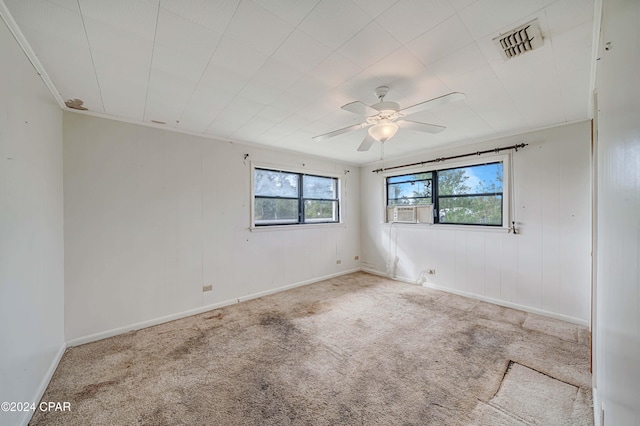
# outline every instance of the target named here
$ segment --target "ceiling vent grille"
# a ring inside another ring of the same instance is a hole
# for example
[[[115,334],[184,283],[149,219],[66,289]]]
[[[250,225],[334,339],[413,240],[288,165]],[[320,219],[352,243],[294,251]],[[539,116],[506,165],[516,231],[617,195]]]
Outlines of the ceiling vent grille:
[[[536,19],[506,33],[501,34],[497,37],[493,39],[499,47],[503,57],[505,60],[514,58],[543,45],[542,36]]]

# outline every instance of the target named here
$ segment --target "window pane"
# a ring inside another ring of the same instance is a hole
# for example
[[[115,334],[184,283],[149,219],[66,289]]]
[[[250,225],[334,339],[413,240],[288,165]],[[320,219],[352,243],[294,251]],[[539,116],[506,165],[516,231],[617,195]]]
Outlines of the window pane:
[[[503,170],[502,163],[495,163],[483,165],[466,167],[444,170],[438,172],[438,190],[440,195],[484,194],[487,193],[502,193],[503,187],[502,183],[503,179]]]
[[[496,225],[502,225],[502,195],[487,195],[489,196],[465,197],[448,197],[439,199],[439,223],[465,224]]]
[[[312,198],[337,199],[335,179],[323,177],[305,175],[303,178],[303,198]]]
[[[391,184],[392,183],[421,180],[431,179],[433,173],[429,172],[424,172],[426,173],[421,173],[405,175],[389,177],[387,179],[387,183]]]
[[[294,173],[289,173],[269,170],[255,169],[254,178],[254,194],[257,196],[282,197],[298,197],[299,180],[299,175]]]
[[[255,223],[258,224],[298,223],[298,200],[260,198],[256,198],[254,207],[255,211]]]
[[[305,210],[305,222],[319,222],[336,221],[338,220],[337,209],[337,201],[305,200],[304,206]]]
[[[388,185],[388,191],[387,195],[388,199],[388,205],[411,204],[426,204],[431,203],[431,180],[427,180],[425,181],[400,183]]]

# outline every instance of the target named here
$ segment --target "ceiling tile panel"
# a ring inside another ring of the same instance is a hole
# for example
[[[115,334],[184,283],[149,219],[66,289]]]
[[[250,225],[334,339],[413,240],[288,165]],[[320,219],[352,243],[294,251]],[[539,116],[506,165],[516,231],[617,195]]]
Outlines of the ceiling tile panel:
[[[338,52],[346,58],[362,68],[366,68],[372,65],[391,53],[401,47],[400,43],[378,23],[374,21],[367,26],[350,40],[339,48]]]
[[[176,14],[185,18],[194,23],[221,33],[225,31],[240,4],[240,0],[162,0],[161,7]]]
[[[424,64],[419,61],[410,51],[403,47],[401,47],[365,70],[362,75],[371,75],[382,81],[388,86],[407,81],[413,80],[415,76],[420,74],[425,68]]]
[[[330,97],[335,106],[336,110],[343,105],[358,100],[369,105],[376,103],[378,98],[376,97],[375,90],[377,87],[385,85],[385,82],[369,74],[364,72],[331,91]],[[346,114],[353,115],[352,113],[346,112]],[[346,111],[340,110],[343,114]]]
[[[547,77],[555,79],[557,78],[555,62],[553,56],[553,50],[550,43],[542,47],[526,54],[509,60],[504,60],[500,57],[489,63],[496,75],[500,78],[505,86],[523,85],[532,86],[539,84],[544,85]],[[485,48],[497,51],[497,48],[490,41]]]
[[[362,69],[338,53],[334,52],[314,68],[311,72],[317,79],[324,82],[328,87],[333,88],[342,84],[350,79],[362,70]]]
[[[108,76],[110,77],[100,79],[102,95],[102,99],[106,113],[116,117],[129,118],[138,121],[144,121],[144,113],[146,94],[146,90],[142,90],[139,82],[134,79],[126,78],[128,77]]]
[[[295,83],[285,91],[301,99],[306,99],[309,103],[323,97],[327,92],[329,88],[325,83],[311,76],[302,79]]]
[[[235,111],[244,116],[251,117],[255,115],[263,109],[264,109],[266,105],[248,98],[240,96],[236,96],[225,108],[229,110]]]
[[[251,78],[240,74],[221,65],[210,64],[207,66],[196,91],[202,90],[202,87],[213,87],[235,94],[239,93],[246,86]]]
[[[204,132],[214,120],[234,98],[236,94],[219,87],[211,87],[200,84],[190,99],[180,118],[180,123],[176,127],[196,132]]]
[[[443,58],[473,42],[473,39],[458,15],[454,15],[444,21],[438,25],[409,42],[406,46],[411,52],[425,64],[429,64]]]
[[[511,131],[525,125],[525,121],[517,106],[491,68],[487,65],[466,74],[452,76],[447,84],[466,94],[465,104],[474,110],[494,131],[499,132]]]
[[[73,11],[78,11],[78,1],[76,0],[47,0],[50,2],[55,4],[66,8]],[[6,4],[9,1],[5,1]]]
[[[285,91],[275,100],[270,105],[280,108],[289,112],[288,116],[293,114],[310,103],[312,102],[304,97],[297,94]]]
[[[144,117],[145,121],[154,120],[163,121],[169,124],[173,125],[181,118],[182,114],[190,100],[196,86],[195,82],[178,77],[175,75],[157,71],[153,71],[151,75],[145,105],[145,113]]]
[[[234,110],[230,110],[226,109],[219,113],[213,122],[205,132],[206,133],[216,136],[227,137],[242,127],[252,117],[251,113]]]
[[[194,55],[184,50],[178,51],[160,45],[156,45],[153,52],[152,69],[151,74],[158,71],[176,76],[176,78],[182,78],[197,83],[202,77],[205,69],[208,63],[207,57],[202,55]]]
[[[566,33],[571,30],[582,25],[587,24],[591,27],[591,33],[593,29],[594,0],[565,0],[553,2],[546,10],[551,37],[555,37]]]
[[[153,47],[152,39],[143,38],[131,33],[127,33],[108,23],[85,18],[85,25],[91,51],[99,81],[106,76],[117,76],[121,74],[126,63],[126,72],[135,80],[142,80],[147,78],[150,70]]]
[[[564,111],[564,105],[561,91],[559,85],[550,84],[548,87],[536,90],[518,92],[512,95],[516,103],[528,126],[532,128],[540,127],[546,123],[550,125],[563,123],[567,121]]]
[[[447,0],[400,0],[381,15],[375,19],[398,40],[402,43],[406,43],[423,33],[436,26],[455,14],[455,10],[450,5]]]
[[[265,104],[270,104],[284,91],[270,84],[264,83],[255,79],[249,81],[239,93],[243,97]]]
[[[435,98],[454,91],[462,91],[458,87],[447,87],[441,80],[436,78],[430,71],[426,70],[420,74],[420,77],[402,84],[393,84],[392,90],[399,93],[398,97],[401,107],[404,108],[414,105],[428,99]]]
[[[449,2],[454,9],[458,12],[469,6],[479,0],[449,0]]]
[[[268,58],[268,56],[240,42],[238,42],[228,37],[223,36],[210,63],[213,66],[218,66],[246,77],[251,77],[264,65]]]
[[[31,33],[36,30],[41,34],[61,40],[76,44],[79,46],[87,46],[86,39],[80,13],[76,5],[75,9],[69,9],[45,0],[33,0],[29,1],[17,0],[5,0],[5,4],[11,11],[13,17],[19,25],[28,41]]]
[[[474,3],[459,12],[459,16],[473,37],[478,38],[490,35],[497,36],[500,32],[508,30],[512,27],[527,22],[522,19],[540,10],[543,8],[543,0],[482,0]]]
[[[488,65],[487,61],[477,45],[473,43],[461,49],[460,49],[445,57],[429,65],[428,68],[433,74],[446,84],[449,79],[453,76],[469,73],[474,70]]]
[[[329,103],[328,97],[318,100],[298,110],[296,114],[301,117],[308,119],[312,121],[316,121],[329,115],[330,114],[330,110],[327,104]]]
[[[120,32],[151,41],[154,39],[156,25],[158,12],[158,7],[145,0],[79,0],[80,9],[85,17],[98,22],[106,24]]]
[[[95,25],[88,22],[87,27],[91,48],[92,56],[98,75],[108,75],[119,74],[123,72],[123,64],[126,64],[126,69],[127,73],[144,74],[148,75],[151,64],[152,53],[153,47],[152,43],[146,40],[131,38],[127,44],[126,40],[119,37],[108,28],[99,28],[102,24]],[[113,35],[111,44],[108,38]]]
[[[155,37],[155,42],[156,46],[161,46],[175,52],[179,51],[187,53],[194,56],[200,57],[202,61],[208,61],[213,54],[222,36],[221,32],[214,31],[198,25],[195,25],[190,21],[164,9],[160,9]]]
[[[264,133],[273,127],[277,124],[277,122],[260,117],[253,116],[251,120],[244,125],[235,132],[234,131],[233,136],[245,140],[251,140],[259,137]]]
[[[323,44],[334,50],[345,43],[366,26],[373,18],[357,6],[350,0],[322,0],[306,17],[299,25],[298,28]]]
[[[225,36],[232,38],[268,56],[272,54],[283,42],[293,30],[294,26],[288,23],[261,7],[250,1],[242,1],[239,5],[234,15],[225,32]]]
[[[303,72],[280,61],[273,58],[269,58],[254,77],[255,80],[264,83],[268,84],[284,91],[304,76]]]
[[[318,4],[320,0],[298,0],[291,2],[284,2],[269,0],[251,0],[256,4],[272,13],[293,26],[297,26],[313,9]]]
[[[279,48],[272,57],[286,65],[303,72],[308,72],[314,68],[331,54],[331,50],[327,47],[303,32],[299,30],[295,30]]]
[[[592,93],[588,88],[589,84],[590,76],[585,74],[578,75],[561,78],[562,96],[567,121],[571,122],[584,119],[589,117],[589,104]]]
[[[592,58],[591,55],[591,43],[592,35],[590,30],[592,27],[592,23],[587,23],[575,28],[573,31],[552,38],[551,42],[554,55],[553,56],[557,65],[559,73],[563,74],[568,73],[577,73],[590,75],[590,70]]]
[[[370,16],[375,18],[384,12],[399,1],[397,0],[352,0],[354,4],[355,4],[363,10]]]
[[[286,107],[276,105],[272,103],[256,114],[256,116],[265,119],[273,121],[279,123],[286,118],[294,113],[292,110]]]

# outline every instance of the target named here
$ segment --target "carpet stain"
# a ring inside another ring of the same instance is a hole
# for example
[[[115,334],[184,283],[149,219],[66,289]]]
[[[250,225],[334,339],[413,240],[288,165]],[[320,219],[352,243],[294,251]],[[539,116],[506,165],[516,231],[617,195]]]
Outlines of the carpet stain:
[[[156,407],[152,412],[141,415],[137,422],[142,426],[168,426],[171,424],[164,415],[165,409],[164,407]]]
[[[273,312],[262,315],[258,323],[262,326],[267,327],[273,330],[278,334],[282,336],[289,336],[295,334],[298,330],[297,328],[289,319],[277,312]]]
[[[169,356],[177,360],[185,357],[194,352],[200,351],[206,346],[207,342],[207,336],[205,332],[199,329],[197,329],[198,334],[194,336],[188,338],[169,353]]]
[[[226,315],[221,312],[218,312],[214,314],[209,316],[204,317],[205,320],[214,320],[212,319],[218,320],[222,320],[225,316]]]
[[[309,317],[321,314],[329,310],[331,305],[323,301],[314,301],[316,302],[301,304],[299,308],[292,312],[291,311],[291,315],[296,318],[302,318]]]
[[[84,400],[92,398],[98,393],[107,389],[114,385],[118,384],[121,380],[110,380],[101,382],[87,385],[79,392],[75,394],[77,400]]]

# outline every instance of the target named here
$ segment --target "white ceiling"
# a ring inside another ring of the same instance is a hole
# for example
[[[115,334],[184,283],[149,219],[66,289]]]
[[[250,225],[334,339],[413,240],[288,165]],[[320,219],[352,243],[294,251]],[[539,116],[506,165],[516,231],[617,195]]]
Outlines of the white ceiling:
[[[92,113],[141,122],[161,121],[168,127],[219,139],[255,143],[361,164],[379,160],[381,153],[379,142],[368,152],[356,151],[367,130],[360,130],[317,143],[311,137],[363,121],[339,107],[356,99],[370,105],[377,102],[373,89],[383,84],[392,88],[386,98],[404,107],[454,91],[466,93],[467,99],[410,116],[413,120],[448,126],[446,131],[434,135],[403,129],[383,147],[385,158],[399,157],[432,147],[480,140],[589,118],[594,4],[591,0],[3,0],[7,8],[63,99],[80,98]],[[517,58],[504,62],[492,38],[537,17],[544,39],[544,46]]]

